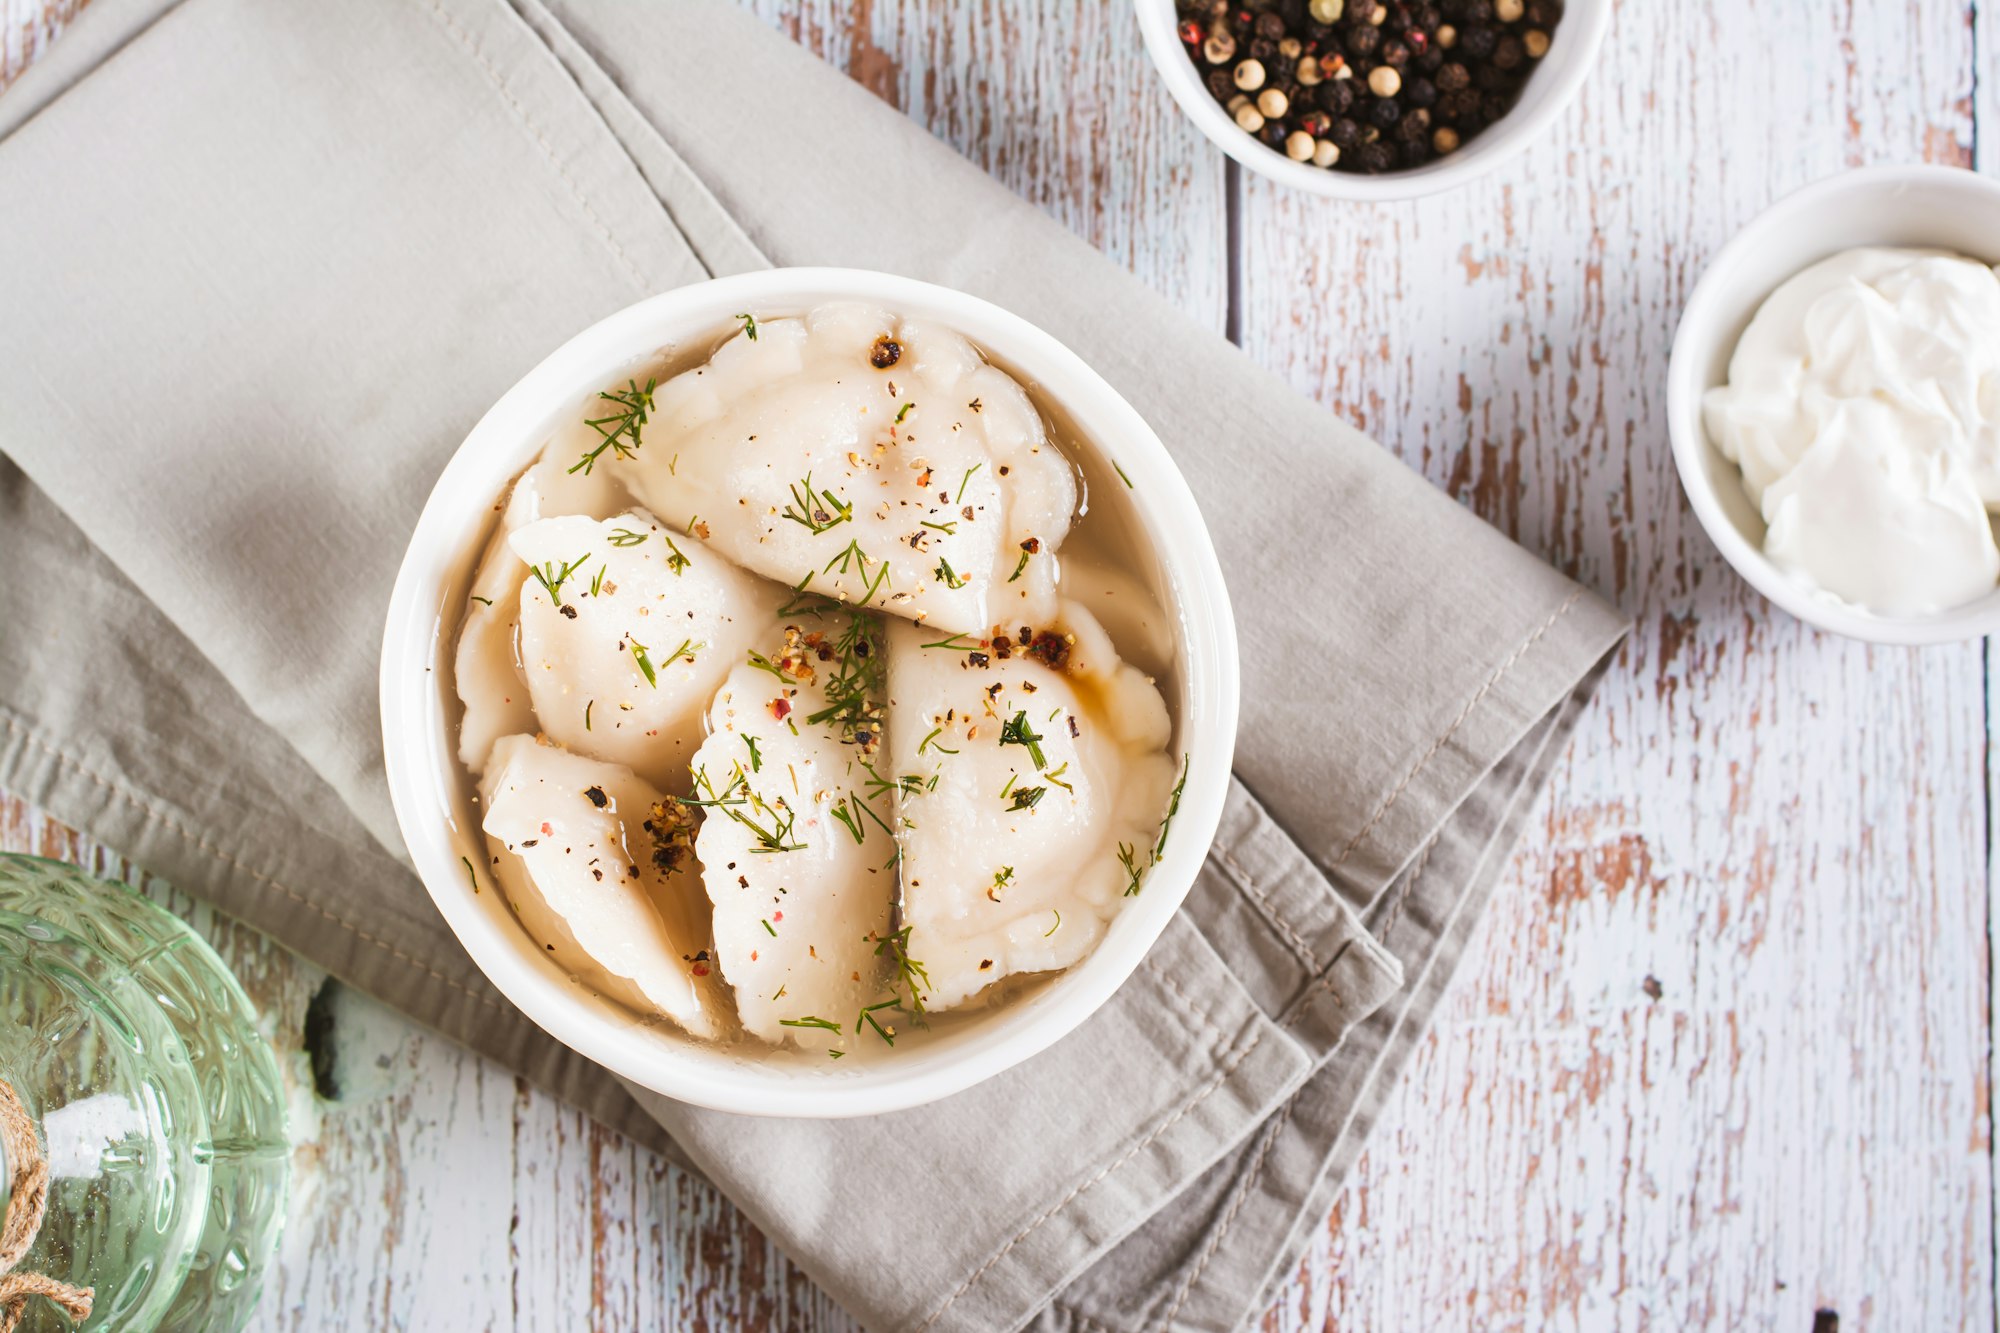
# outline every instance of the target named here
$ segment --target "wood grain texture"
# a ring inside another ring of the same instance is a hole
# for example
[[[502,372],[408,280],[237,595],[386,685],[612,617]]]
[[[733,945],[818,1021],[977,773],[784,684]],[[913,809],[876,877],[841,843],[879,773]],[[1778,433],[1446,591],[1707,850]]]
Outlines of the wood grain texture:
[[[910,115],[1316,399],[1364,427],[1438,485],[1638,616],[1639,629],[1578,730],[1455,989],[1316,1244],[1262,1323],[1272,1333],[1307,1329],[1808,1327],[1823,1308],[1849,1328],[1992,1327],[1995,1321],[1989,898],[2000,787],[1988,764],[1995,667],[1983,644],[1919,651],[1866,648],[1802,630],[1743,588],[1685,509],[1666,445],[1662,384],[1676,314],[1710,253],[1778,194],[1850,164],[1923,159],[2000,170],[2000,13],[1952,0],[1621,3],[1599,72],[1548,138],[1480,184],[1415,204],[1361,208],[1293,197],[1231,167],[1180,118],[1144,61],[1126,5],[1022,0],[744,0],[752,9]],[[341,1098],[315,1099],[300,1030],[323,977],[260,937],[153,883],[221,949],[259,1002],[298,1089],[300,1191],[261,1326],[303,1331],[334,1327],[848,1329],[851,1323],[715,1192],[498,1070],[337,987],[327,994]],[[44,851],[118,874],[122,864],[15,801],[0,797],[0,846]],[[0,86],[41,50],[74,4],[0,0]]]

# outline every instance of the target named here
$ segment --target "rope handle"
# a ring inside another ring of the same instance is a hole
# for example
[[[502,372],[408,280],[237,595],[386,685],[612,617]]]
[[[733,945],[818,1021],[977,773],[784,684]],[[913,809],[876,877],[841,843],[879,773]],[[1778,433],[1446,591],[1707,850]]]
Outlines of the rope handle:
[[[47,1163],[42,1156],[36,1124],[12,1086],[0,1079],[0,1140],[13,1174],[7,1209],[0,1221],[0,1333],[15,1333],[30,1299],[39,1295],[55,1304],[79,1325],[90,1316],[94,1299],[94,1288],[80,1288],[40,1274],[15,1272],[39,1232],[45,1216],[49,1178]]]

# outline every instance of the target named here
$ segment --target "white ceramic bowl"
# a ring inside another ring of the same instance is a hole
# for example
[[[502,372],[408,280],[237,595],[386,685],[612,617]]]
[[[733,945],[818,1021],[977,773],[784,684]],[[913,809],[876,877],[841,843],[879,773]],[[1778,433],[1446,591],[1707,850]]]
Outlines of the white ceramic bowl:
[[[1191,492],[1161,443],[1139,414],[1073,352],[1029,323],[974,297],[902,278],[852,270],[799,268],[725,278],[661,294],[616,313],[574,337],[524,377],[480,421],[449,462],[420,516],[392,595],[381,662],[380,690],[387,772],[396,813],[416,869],[442,914],[478,965],[505,995],[552,1035],[624,1077],[670,1097],[720,1110],[785,1116],[840,1117],[900,1110],[960,1091],[1043,1050],[1086,1020],[1129,976],[1186,897],[1217,829],[1228,783],[1237,722],[1239,677],[1234,625],[1217,559]],[[861,300],[952,326],[1068,415],[1086,442],[1132,478],[1131,499],[1161,563],[1180,655],[1175,747],[1193,756],[1172,837],[1141,894],[1126,903],[1093,955],[1043,988],[923,1043],[845,1063],[768,1062],[694,1043],[666,1025],[650,1025],[571,980],[533,944],[497,892],[473,893],[461,857],[485,865],[485,844],[455,752],[456,707],[446,668],[472,565],[489,528],[495,496],[537,454],[554,426],[592,391],[666,348],[705,343],[734,327],[738,311],[777,317],[833,300]]]
[[[2000,262],[2000,184],[1958,168],[1920,166],[1855,169],[1818,182],[1783,199],[1747,224],[1712,260],[1682,312],[1668,370],[1668,425],[1679,476],[1698,519],[1735,570],[1770,601],[1805,622],[1849,637],[1890,644],[1926,644],[1978,637],[2000,630],[2000,589],[1961,607],[1919,616],[1893,617],[1868,613],[1808,586],[1773,563],[1762,551],[1766,524],[1743,488],[1740,471],[1715,448],[1703,425],[1701,399],[1707,389],[1726,383],[1729,360],[1745,328],[1765,299],[1782,283],[1810,265],[1843,250],[1869,245],[1943,248],[1991,263]]]
[[[1148,54],[1178,104],[1205,136],[1243,166],[1288,186],[1326,197],[1364,202],[1377,202],[1415,198],[1457,187],[1511,159],[1555,120],[1575,97],[1594,63],[1611,19],[1613,0],[1568,0],[1563,17],[1553,30],[1550,49],[1539,62],[1510,112],[1450,154],[1419,167],[1375,175],[1341,172],[1296,162],[1245,132],[1209,93],[1180,38],[1176,0],[1134,0]]]

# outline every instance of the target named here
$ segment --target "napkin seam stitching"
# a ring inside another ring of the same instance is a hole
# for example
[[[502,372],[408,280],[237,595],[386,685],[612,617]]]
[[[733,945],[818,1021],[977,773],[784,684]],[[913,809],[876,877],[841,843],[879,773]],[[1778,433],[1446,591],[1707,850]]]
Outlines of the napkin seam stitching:
[[[0,717],[9,731],[57,761],[84,775],[99,787],[169,829],[196,850],[282,892],[287,897],[368,944],[413,967],[450,988],[506,1016],[507,1011],[494,1000],[475,991],[305,897],[295,889],[255,869],[186,828],[176,817],[97,773],[83,761],[41,739],[12,717]]]
[[[1383,927],[1381,938],[1385,948],[1413,890],[1426,868],[1442,836],[1441,832],[1425,844],[1391,907]]]
[[[635,262],[619,243],[611,229],[591,204],[582,188],[565,167],[545,133],[510,89],[483,51],[436,0],[428,0],[426,7],[469,57],[480,67],[495,90],[513,110],[521,123],[540,147],[544,156],[630,276],[642,290],[650,285]]]
[[[1284,1110],[1268,1130],[1249,1172],[1239,1186],[1231,1205],[1194,1268],[1182,1285],[1173,1304],[1162,1320],[1162,1328],[1171,1328],[1198,1280],[1217,1252],[1262,1176],[1271,1148],[1275,1145],[1298,1105],[1299,1098],[1296,1094],[1286,1104]]]
[[[1346,1008],[1346,1002],[1334,984],[1333,971],[1355,942],[1355,936],[1350,935],[1341,945],[1314,984],[1301,993],[1291,1007],[1292,1013],[1282,1021],[1282,1026],[1288,1029],[1295,1027],[1308,1013],[1313,1002],[1321,991],[1329,992],[1337,1007]]]
[[[1230,873],[1231,877],[1262,909],[1262,914],[1268,922],[1280,932],[1310,972],[1317,973],[1320,969],[1316,956],[1309,944],[1289,923],[1265,895],[1251,874],[1218,842],[1210,850]]]
[[[1188,1014],[1202,1024],[1213,1037],[1212,1047],[1219,1050],[1227,1040],[1226,1036],[1213,1020],[1199,1010],[1192,999],[1169,974],[1159,967],[1153,955],[1149,953],[1145,961],[1146,969],[1155,975],[1170,988],[1179,999]]]
[[[1470,717],[1480,703],[1518,663],[1573,607],[1583,597],[1584,589],[1577,586],[1562,604],[1505,659],[1471,697],[1450,724],[1391,792],[1366,823],[1350,840],[1332,867],[1334,871],[1340,870],[1416,779]]]
[[[1170,1117],[1133,1146],[1122,1156],[1076,1187],[1067,1195],[1025,1227],[964,1281],[918,1328],[917,1333],[925,1333],[990,1270],[1027,1237],[1066,1208],[1071,1202],[1119,1169],[1212,1095],[1262,1041],[1264,1031],[1253,1027],[1251,1037],[1208,1083]]]

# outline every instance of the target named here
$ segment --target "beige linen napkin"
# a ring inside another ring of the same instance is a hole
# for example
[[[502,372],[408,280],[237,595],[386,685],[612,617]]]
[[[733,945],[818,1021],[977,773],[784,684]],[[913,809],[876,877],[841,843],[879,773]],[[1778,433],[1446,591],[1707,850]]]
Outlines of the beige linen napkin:
[[[1623,625],[1601,602],[1533,560],[847,81],[724,4],[433,0],[308,5],[226,0],[100,0],[0,107],[0,537],[0,780],[367,989],[703,1170],[870,1326],[910,1330],[1232,1328],[1254,1314],[1324,1212],[1458,961],[1520,822]],[[385,599],[410,526],[444,459],[487,405],[549,348],[601,315],[662,288],[774,262],[879,267],[963,288],[1022,313],[1085,354],[1158,428],[1201,499],[1232,587],[1244,647],[1244,723],[1224,828],[1187,906],[1131,982],[1080,1031],[1028,1065],[936,1106],[856,1123],[770,1121],[709,1114],[624,1088],[520,1019],[473,970],[404,866],[384,790],[373,683]]]

